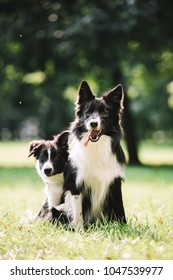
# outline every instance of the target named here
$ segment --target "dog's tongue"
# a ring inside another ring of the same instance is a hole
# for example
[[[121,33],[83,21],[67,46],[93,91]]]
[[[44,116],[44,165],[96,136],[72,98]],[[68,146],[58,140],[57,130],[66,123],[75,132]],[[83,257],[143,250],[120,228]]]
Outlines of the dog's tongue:
[[[97,137],[99,133],[99,132],[100,131],[96,130],[93,129],[89,131],[86,137],[86,139],[84,143],[84,146],[87,147],[88,143],[90,139],[90,138],[94,138],[93,139]]]

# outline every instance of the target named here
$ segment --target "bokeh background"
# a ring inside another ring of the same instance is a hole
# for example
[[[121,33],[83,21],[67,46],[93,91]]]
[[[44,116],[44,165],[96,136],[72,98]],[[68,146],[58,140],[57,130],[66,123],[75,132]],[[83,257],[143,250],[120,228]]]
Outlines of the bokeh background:
[[[95,0],[90,1],[78,0],[69,1],[65,0],[50,1],[46,0],[20,0],[0,0],[0,138],[1,144],[7,141],[25,140],[37,138],[51,139],[53,135],[67,127],[74,117],[74,105],[81,80],[86,79],[95,93],[99,96],[119,83],[122,83],[125,94],[125,108],[123,120],[123,126],[125,133],[125,142],[129,163],[134,164],[139,164],[142,158],[139,154],[143,147],[148,148],[149,154],[156,146],[165,147],[164,156],[167,150],[167,163],[173,163],[173,39],[173,0]],[[158,150],[152,156],[157,164]]]

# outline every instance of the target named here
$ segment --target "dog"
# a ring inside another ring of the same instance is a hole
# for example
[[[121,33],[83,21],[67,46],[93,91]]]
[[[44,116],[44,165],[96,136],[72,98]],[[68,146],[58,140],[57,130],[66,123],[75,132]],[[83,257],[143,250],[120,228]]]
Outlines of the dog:
[[[68,161],[64,170],[64,191],[71,191],[71,200],[73,215],[73,224],[77,227],[82,227],[105,217],[110,221],[118,221],[126,224],[126,219],[122,197],[121,184],[124,178],[125,160],[125,156],[120,143],[122,135],[122,130],[120,122],[123,109],[123,99],[124,95],[122,86],[118,85],[100,98],[97,98],[92,92],[87,82],[83,81],[80,86],[78,97],[75,108],[75,119],[70,128],[68,144],[69,146],[69,156]],[[63,204],[57,208],[62,211],[67,211]]]
[[[60,134],[56,135],[53,140],[35,140],[30,143],[29,150],[29,157],[34,156],[36,160],[36,164],[35,164],[37,172],[42,179],[45,185],[46,201],[39,212],[38,217],[46,219],[53,222],[61,217],[64,222],[68,221],[67,215],[57,210],[57,206],[64,202],[63,193],[64,193],[63,188],[64,180],[63,173],[68,157],[68,131],[65,131]]]

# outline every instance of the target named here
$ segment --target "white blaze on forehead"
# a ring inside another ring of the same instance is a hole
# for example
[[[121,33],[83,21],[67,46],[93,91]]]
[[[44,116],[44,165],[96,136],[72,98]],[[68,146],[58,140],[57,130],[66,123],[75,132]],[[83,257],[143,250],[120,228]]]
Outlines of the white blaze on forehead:
[[[86,124],[86,127],[89,131],[91,128],[91,123],[94,122],[98,123],[97,129],[100,130],[101,128],[101,119],[98,113],[93,113],[87,120],[85,126]]]
[[[48,148],[47,153],[48,153],[48,157],[47,161],[43,164],[42,169],[44,170],[49,168],[53,169],[53,165],[51,159],[51,148]]]
[[[48,159],[50,162],[51,156],[51,149],[49,147],[47,153],[48,151]]]

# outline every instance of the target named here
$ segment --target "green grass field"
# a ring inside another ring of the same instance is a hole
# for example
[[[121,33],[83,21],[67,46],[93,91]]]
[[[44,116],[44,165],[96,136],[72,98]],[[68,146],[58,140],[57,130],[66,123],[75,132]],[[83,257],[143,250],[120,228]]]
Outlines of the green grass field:
[[[34,166],[34,160],[27,157],[28,153],[28,143],[14,143],[0,143],[0,250],[0,260],[27,259],[86,259],[173,259],[173,205],[172,201],[173,197],[173,149],[171,145],[167,146],[158,146],[151,144],[142,145],[140,151],[140,157],[143,163],[151,163],[155,166],[132,167],[127,165],[126,172],[126,179],[123,186],[123,192],[126,215],[128,220],[128,224],[124,226],[114,223],[108,223],[105,221],[104,225],[98,224],[92,226],[85,232],[73,232],[63,227],[58,228],[50,224],[35,220],[35,217],[41,205],[44,200],[43,183],[36,173]]]

